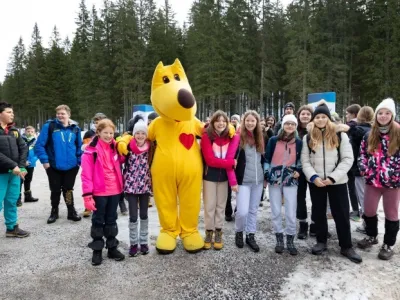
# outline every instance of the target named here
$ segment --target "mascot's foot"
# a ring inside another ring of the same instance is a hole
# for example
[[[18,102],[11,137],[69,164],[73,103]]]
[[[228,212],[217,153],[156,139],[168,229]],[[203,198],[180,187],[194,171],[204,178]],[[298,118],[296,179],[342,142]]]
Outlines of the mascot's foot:
[[[198,252],[202,250],[204,246],[204,241],[202,237],[199,232],[195,232],[191,234],[190,235],[183,238],[183,245],[186,251],[190,253],[194,253]]]
[[[161,233],[160,233],[157,239],[156,246],[156,250],[161,254],[168,254],[173,253],[176,247],[176,239],[164,232],[163,232]]]

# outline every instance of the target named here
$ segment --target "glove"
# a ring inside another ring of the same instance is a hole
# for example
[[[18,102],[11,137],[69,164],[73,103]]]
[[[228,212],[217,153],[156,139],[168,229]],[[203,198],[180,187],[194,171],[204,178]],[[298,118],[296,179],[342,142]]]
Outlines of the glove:
[[[84,207],[87,209],[92,211],[96,211],[95,202],[92,196],[85,196],[84,199]]]

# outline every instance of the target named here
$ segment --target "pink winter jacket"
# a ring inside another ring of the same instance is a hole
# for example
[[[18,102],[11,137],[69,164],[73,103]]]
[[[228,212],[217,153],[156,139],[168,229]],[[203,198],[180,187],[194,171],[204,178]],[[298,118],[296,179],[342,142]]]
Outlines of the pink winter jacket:
[[[94,195],[92,196],[100,195],[104,195],[108,192],[105,181],[105,176],[102,159],[102,155],[99,155],[100,147],[102,147],[100,143],[96,137],[86,148],[82,156],[81,164],[82,170],[81,174],[82,188],[83,196]],[[114,166],[117,179],[120,183],[119,185],[120,189],[119,193],[122,193],[123,183],[122,179],[121,164],[125,161],[124,157],[119,155],[116,149],[116,144],[113,139],[111,146],[108,150],[110,155],[113,159]]]

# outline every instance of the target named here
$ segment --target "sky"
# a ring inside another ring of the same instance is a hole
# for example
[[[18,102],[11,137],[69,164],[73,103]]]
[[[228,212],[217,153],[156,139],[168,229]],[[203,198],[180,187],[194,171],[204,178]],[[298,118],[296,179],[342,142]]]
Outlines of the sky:
[[[13,47],[18,43],[19,38],[21,36],[27,50],[31,42],[31,35],[36,21],[42,37],[42,42],[44,46],[48,46],[51,33],[56,24],[62,40],[67,36],[72,40],[76,27],[75,22],[79,8],[80,0],[0,0],[0,81],[3,82]],[[176,15],[176,18],[181,25],[185,21],[193,0],[169,0]],[[98,9],[103,7],[103,0],[85,0],[88,9],[95,5]],[[159,6],[163,4],[165,0],[156,0]],[[283,0],[284,6],[292,0]]]

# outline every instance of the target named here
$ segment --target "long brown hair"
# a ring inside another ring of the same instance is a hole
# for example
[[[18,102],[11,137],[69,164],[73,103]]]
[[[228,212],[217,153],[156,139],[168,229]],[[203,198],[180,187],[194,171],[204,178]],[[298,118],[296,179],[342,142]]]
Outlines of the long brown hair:
[[[259,115],[256,111],[252,110],[248,110],[244,115],[241,122],[240,141],[240,148],[244,148],[246,144],[249,144],[252,139],[254,140],[254,144],[256,147],[257,152],[262,153],[264,153],[264,140],[262,131],[260,123],[260,117]],[[256,120],[256,126],[252,133],[254,137],[250,137],[247,130],[245,126],[245,122],[246,118],[250,115],[252,115]]]
[[[222,137],[224,137],[228,135],[229,129],[229,120],[226,113],[221,110],[217,110],[211,117],[209,124],[206,131],[210,139],[213,139],[215,132],[214,123],[218,121],[221,118],[219,117],[223,117],[227,124],[225,130],[219,135]]]
[[[395,154],[400,148],[400,130],[398,125],[394,123],[393,117],[392,120],[388,127],[389,127],[389,142],[388,155],[391,156]],[[381,143],[380,139],[380,135],[379,124],[375,117],[375,119],[372,125],[371,131],[368,138],[368,151],[371,155],[372,154],[377,150],[380,143]]]
[[[325,128],[325,132],[324,137],[322,131],[316,126],[314,122],[310,122],[307,127],[310,137],[309,147],[314,151],[315,151],[318,146],[322,144],[323,140],[323,138],[325,138],[326,144],[328,149],[333,149],[338,147],[339,145],[339,141],[336,132],[336,126],[328,117],[328,120]]]

